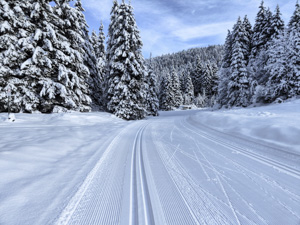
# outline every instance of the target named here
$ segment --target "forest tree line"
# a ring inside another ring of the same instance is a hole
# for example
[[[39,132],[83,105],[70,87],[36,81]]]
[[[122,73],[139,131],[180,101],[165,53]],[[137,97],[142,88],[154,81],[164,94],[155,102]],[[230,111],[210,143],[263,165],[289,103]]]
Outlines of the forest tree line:
[[[238,106],[245,107],[253,103],[278,101],[300,95],[299,56],[300,40],[299,24],[300,8],[297,2],[295,11],[286,27],[283,22],[279,7],[273,13],[261,3],[253,29],[247,17],[239,18],[231,31],[229,31],[224,46],[211,46],[204,48],[196,48],[145,60],[142,54],[142,42],[131,4],[114,0],[111,12],[111,18],[106,41],[102,23],[97,34],[94,30],[89,36],[88,26],[83,13],[84,11],[80,0],[76,0],[73,6],[70,0],[56,0],[54,5],[50,0],[0,0],[0,112],[8,112],[8,92],[12,92],[11,111],[16,112],[40,112],[44,113],[73,111],[88,112],[95,110],[106,110],[121,118],[130,120],[141,119],[148,115],[158,116],[158,110],[171,110],[183,105],[195,105],[199,107],[218,105],[227,107]]]
[[[279,6],[277,6],[274,13],[264,6],[264,2],[262,0],[253,28],[246,15],[243,19],[239,17],[232,30],[229,31],[224,46],[211,46],[207,48],[197,48],[173,54],[170,54],[155,58],[151,60],[160,81],[159,89],[160,103],[161,109],[168,109],[165,105],[165,95],[170,91],[166,88],[169,83],[168,79],[177,79],[174,73],[179,77],[182,98],[176,98],[181,102],[174,105],[176,107],[180,104],[195,104],[200,107],[207,106],[231,107],[235,106],[240,107],[246,107],[252,104],[263,103],[270,103],[276,101],[281,101],[300,95],[300,74],[299,70],[300,64],[300,8],[297,1],[295,10],[287,26],[286,27],[282,18]],[[188,84],[191,79],[192,83]]]

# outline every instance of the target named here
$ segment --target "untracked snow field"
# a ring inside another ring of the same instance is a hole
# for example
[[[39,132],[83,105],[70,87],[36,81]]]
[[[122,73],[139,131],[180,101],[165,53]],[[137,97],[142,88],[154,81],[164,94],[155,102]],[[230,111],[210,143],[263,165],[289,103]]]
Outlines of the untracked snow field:
[[[300,99],[285,103],[253,108],[212,111],[208,109],[170,112],[162,112],[159,117],[129,122],[121,120],[107,113],[34,114],[16,114],[16,122],[7,122],[7,114],[0,114],[0,225],[80,224],[130,224],[184,225],[193,224],[237,224],[300,225]]]

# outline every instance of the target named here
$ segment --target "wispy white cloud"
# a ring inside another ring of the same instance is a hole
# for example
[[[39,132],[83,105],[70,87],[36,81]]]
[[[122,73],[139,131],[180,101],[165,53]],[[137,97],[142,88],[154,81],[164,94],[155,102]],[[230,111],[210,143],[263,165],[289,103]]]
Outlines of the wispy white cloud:
[[[191,40],[197,38],[201,38],[219,35],[225,36],[223,34],[227,31],[229,27],[232,27],[233,23],[234,22],[220,22],[222,23],[206,24],[205,24],[197,26],[184,27],[180,29],[176,30],[173,31],[173,35],[179,37],[181,41],[186,41]]]
[[[165,54],[169,52],[176,52],[187,48],[206,45],[219,44],[223,44],[228,30],[231,29],[239,16],[243,16],[247,14],[253,25],[261,0],[194,0],[190,1],[184,0],[131,0],[138,25],[140,29],[144,45],[143,51],[145,56],[148,57],[151,51],[155,55]],[[86,10],[86,17],[91,29],[98,29],[100,20],[103,20],[106,29],[109,23],[111,9],[113,0],[83,0],[82,3]],[[283,16],[286,22],[287,22],[292,14],[296,0],[265,0],[265,6],[270,7],[273,12],[277,3],[281,7]]]
[[[89,14],[90,12],[95,19],[95,20],[99,20],[108,21],[110,18],[110,13],[112,6],[112,0],[104,0],[98,1],[100,0],[83,0],[82,3],[85,9]]]

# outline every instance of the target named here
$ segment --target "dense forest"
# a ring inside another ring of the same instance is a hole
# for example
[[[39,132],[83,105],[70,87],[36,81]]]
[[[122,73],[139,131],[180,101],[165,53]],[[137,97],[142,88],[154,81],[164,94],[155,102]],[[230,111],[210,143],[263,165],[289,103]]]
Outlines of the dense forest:
[[[298,2],[288,25],[284,26],[279,7],[273,13],[261,3],[253,28],[246,16],[238,19],[232,30],[228,31],[225,45],[211,46],[204,48],[196,48],[144,60],[142,53],[142,42],[131,4],[114,0],[111,12],[111,19],[106,39],[101,23],[98,32],[89,33],[81,1],[77,0],[74,5],[68,0],[51,1],[47,0],[0,0],[0,112],[24,112],[28,113],[39,112],[45,113],[74,111],[85,112],[105,110],[121,118],[129,120],[141,119],[148,115],[158,116],[158,110],[172,110],[182,105],[195,105],[199,107],[222,106],[226,107],[239,106],[245,107],[253,104],[280,101],[300,95],[300,8]]]

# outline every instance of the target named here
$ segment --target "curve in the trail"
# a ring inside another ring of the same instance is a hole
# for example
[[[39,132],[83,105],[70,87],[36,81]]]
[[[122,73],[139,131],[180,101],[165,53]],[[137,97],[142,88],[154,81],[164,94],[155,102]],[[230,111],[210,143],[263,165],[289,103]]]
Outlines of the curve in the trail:
[[[101,149],[103,155],[89,173],[62,212],[56,224],[63,225],[69,224],[142,225],[178,225],[213,224],[217,225],[230,224],[267,224],[282,219],[272,215],[271,208],[262,209],[269,204],[275,204],[273,209],[281,215],[291,216],[287,222],[292,222],[300,217],[296,209],[300,201],[300,195],[293,182],[300,181],[300,170],[293,163],[289,164],[289,157],[288,152],[284,153],[286,158],[283,162],[278,161],[277,156],[272,156],[272,148],[245,140],[212,130],[200,124],[193,123],[192,112],[184,114],[177,113],[176,116],[156,118],[131,123]],[[265,202],[251,198],[264,198]],[[290,162],[298,162],[293,158]],[[280,155],[278,148],[276,154]]]
[[[185,123],[181,122],[182,126],[186,128],[192,132],[198,135],[211,141],[219,144],[225,147],[227,147],[238,152],[238,153],[264,164],[277,169],[278,170],[282,172],[292,176],[298,179],[300,179],[300,171],[297,170],[272,159],[263,156],[256,153],[250,151],[245,148],[235,144],[230,143],[227,141],[223,139],[214,136],[200,130],[199,128],[197,129],[190,128],[187,126],[193,127],[193,125],[185,120]]]

